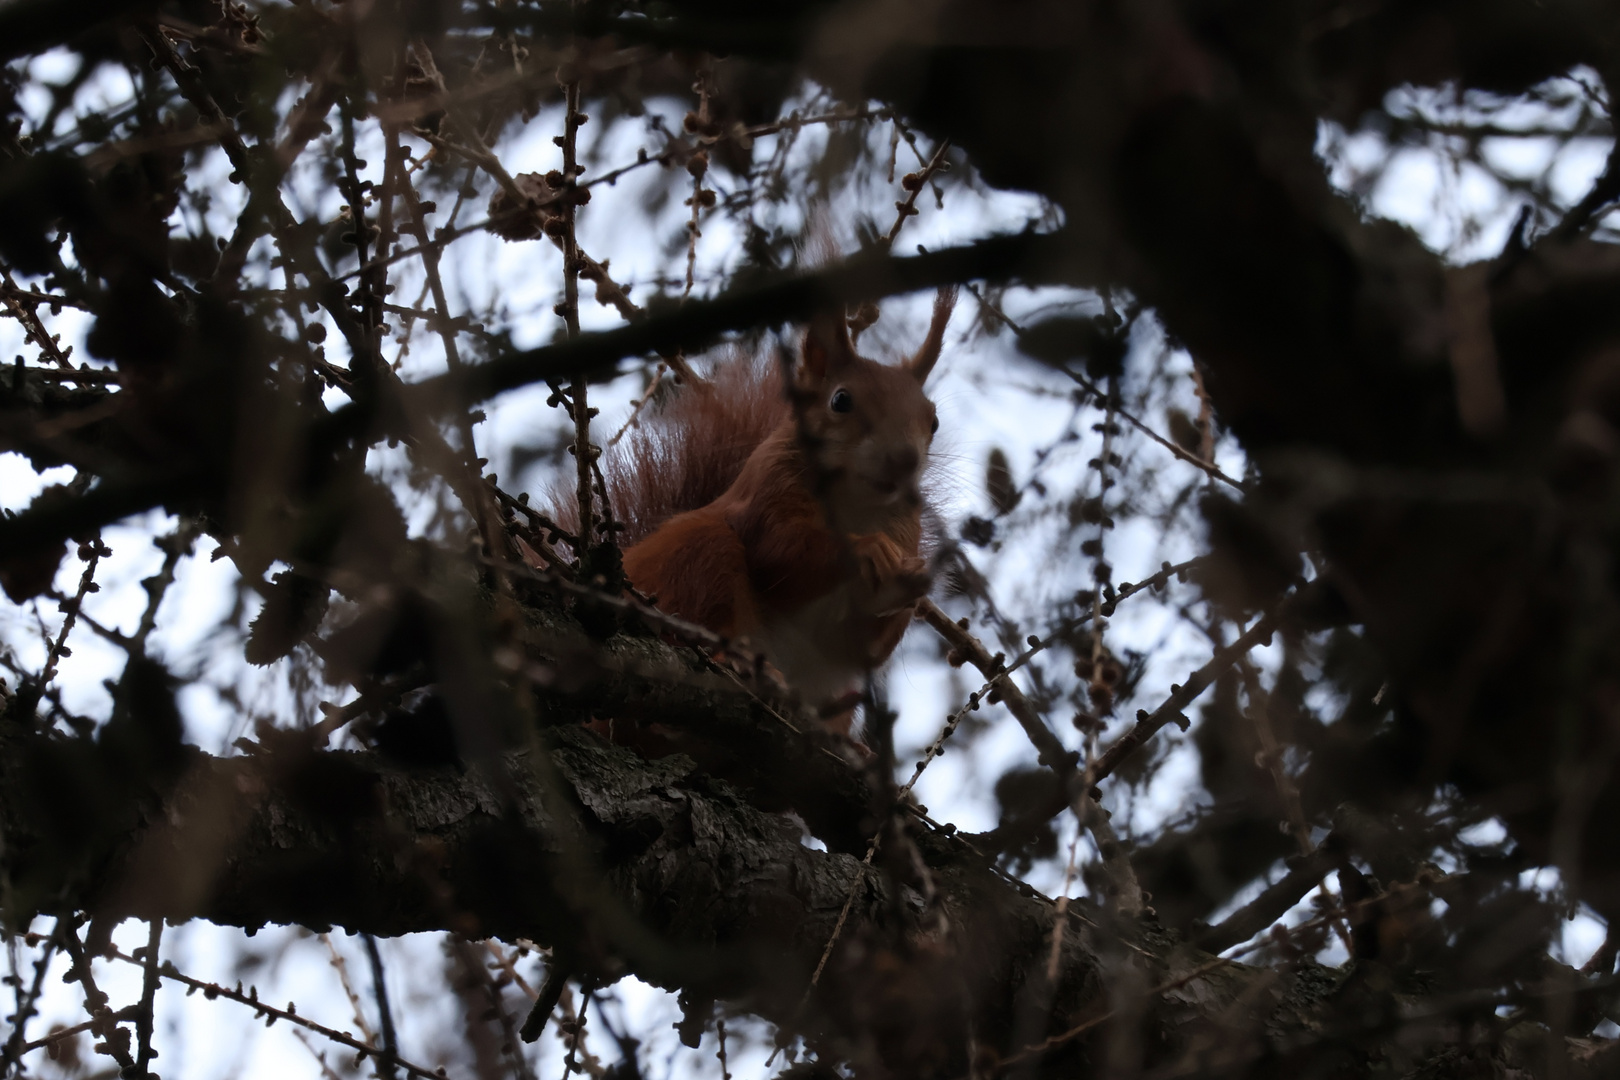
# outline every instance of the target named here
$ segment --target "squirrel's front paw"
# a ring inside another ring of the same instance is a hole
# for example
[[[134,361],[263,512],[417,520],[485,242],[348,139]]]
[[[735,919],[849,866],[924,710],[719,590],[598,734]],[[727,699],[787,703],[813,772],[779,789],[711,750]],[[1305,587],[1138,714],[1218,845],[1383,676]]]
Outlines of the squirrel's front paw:
[[[889,576],[873,590],[874,608],[878,614],[887,614],[911,606],[927,595],[931,584],[928,563],[920,557],[911,556],[904,558]]]
[[[857,539],[856,551],[862,578],[869,595],[868,610],[876,614],[889,614],[913,604],[927,594],[931,579],[927,561],[916,555],[908,555],[890,538],[880,533]]]
[[[894,579],[894,584],[905,592],[912,601],[918,600],[926,595],[930,587],[932,578],[927,560],[917,556],[910,556],[903,561]]]

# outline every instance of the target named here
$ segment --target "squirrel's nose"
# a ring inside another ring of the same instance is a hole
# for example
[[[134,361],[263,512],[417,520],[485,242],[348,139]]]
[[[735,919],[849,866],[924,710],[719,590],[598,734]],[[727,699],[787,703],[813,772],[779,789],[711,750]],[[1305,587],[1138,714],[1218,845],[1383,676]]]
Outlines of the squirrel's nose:
[[[909,476],[917,470],[920,462],[920,456],[917,449],[909,444],[898,449],[891,451],[887,457],[887,464],[890,475],[899,478]]]

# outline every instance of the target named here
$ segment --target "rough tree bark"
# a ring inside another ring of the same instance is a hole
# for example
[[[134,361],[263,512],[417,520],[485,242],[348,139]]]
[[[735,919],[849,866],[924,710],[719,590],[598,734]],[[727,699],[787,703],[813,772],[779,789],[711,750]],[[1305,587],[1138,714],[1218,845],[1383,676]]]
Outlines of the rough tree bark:
[[[270,923],[388,935],[437,930],[539,942],[580,979],[602,985],[627,974],[678,992],[701,1019],[716,998],[808,1035],[823,1054],[903,1075],[1006,1072],[1059,1076],[1102,1065],[1114,1047],[1140,1046],[1169,1073],[1324,1061],[1323,1024],[1344,1038],[1344,1003],[1356,1001],[1357,985],[1306,961],[1285,974],[1214,959],[1143,922],[1117,921],[1086,903],[1070,905],[1054,983],[1047,969],[1056,914],[1051,901],[997,871],[964,840],[908,814],[903,844],[930,874],[926,887],[911,867],[808,848],[794,820],[762,811],[679,755],[650,763],[577,727],[560,728],[486,769],[410,769],[371,753],[313,752],[294,743],[227,760],[185,749],[166,794],[131,788],[127,832],[89,836],[71,827],[74,803],[93,793],[41,783],[62,741],[10,725],[0,728],[0,838],[14,871],[14,887],[54,908],[93,914],[92,942],[123,918],[202,919],[254,931]],[[815,992],[810,982],[848,902],[849,912]],[[1146,1010],[1118,1009],[1146,987],[1156,992]],[[1449,1003],[1431,1001],[1409,1011],[1443,1020]],[[1362,1025],[1369,1037],[1397,1018],[1368,1016]],[[1056,1035],[1046,1053],[1012,1055]]]

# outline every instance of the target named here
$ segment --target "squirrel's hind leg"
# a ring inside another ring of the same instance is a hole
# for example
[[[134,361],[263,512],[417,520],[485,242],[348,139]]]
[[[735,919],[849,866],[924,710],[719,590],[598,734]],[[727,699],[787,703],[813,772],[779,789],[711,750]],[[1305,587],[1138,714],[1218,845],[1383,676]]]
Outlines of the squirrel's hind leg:
[[[757,604],[749,584],[746,553],[742,541],[722,516],[706,508],[674,517],[624,553],[624,567],[627,579],[639,590],[654,596],[660,609],[728,638],[756,631],[758,621]]]

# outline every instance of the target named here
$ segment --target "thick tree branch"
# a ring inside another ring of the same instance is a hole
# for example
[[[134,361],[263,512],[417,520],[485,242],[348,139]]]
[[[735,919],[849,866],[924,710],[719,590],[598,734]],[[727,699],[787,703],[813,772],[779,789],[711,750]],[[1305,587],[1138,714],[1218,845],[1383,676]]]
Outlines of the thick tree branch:
[[[700,350],[728,331],[798,320],[837,302],[850,303],[981,277],[1000,280],[1016,276],[1039,282],[1077,275],[1072,248],[1059,236],[1024,233],[906,258],[866,255],[814,273],[785,275],[766,283],[738,288],[711,300],[690,301],[676,310],[612,330],[501,357],[486,364],[462,367],[403,389],[409,409],[383,409],[374,401],[349,404],[312,426],[309,436],[311,460],[323,460],[333,447],[354,438],[373,440],[410,435],[407,414],[444,415],[472,407],[502,392],[546,380],[611,377],[623,358],[657,351]],[[0,519],[0,549],[37,547],[159,505],[177,511],[208,495],[221,479],[194,470],[107,479],[82,498]]]
[[[920,895],[865,868],[852,856],[810,850],[787,820],[755,810],[679,756],[649,763],[578,728],[556,729],[536,747],[501,758],[502,775],[403,769],[374,755],[282,749],[228,760],[189,751],[183,776],[164,800],[121,836],[64,831],[51,819],[83,792],[42,789],[22,773],[49,760],[60,742],[10,725],[0,730],[0,824],[17,893],[38,904],[85,906],[102,922],[123,917],[206,920],[253,929],[276,922],[386,935],[440,929],[549,944],[579,977],[609,981],[629,972],[662,987],[745,1002],[748,1009],[831,1042],[872,1029],[878,1011],[895,1005],[870,969],[892,950],[915,952],[927,924]],[[981,1039],[1009,1037],[1009,1009],[1027,957],[1050,935],[1051,904],[992,871],[960,840],[917,827],[915,837],[935,879],[936,900],[951,927],[936,962],[918,961],[920,977],[948,979],[961,993],[918,992],[908,1000],[915,1029],[881,1052],[903,1054],[915,1039],[937,1039],[949,1058],[965,1054],[960,1025],[971,1008]],[[1054,1001],[1056,1026],[1095,994],[1095,958],[1086,933],[1071,933]],[[798,1004],[857,875],[863,875],[847,925],[808,1012]],[[101,867],[93,882],[79,875],[87,864]],[[849,1043],[841,1053],[871,1054]]]

